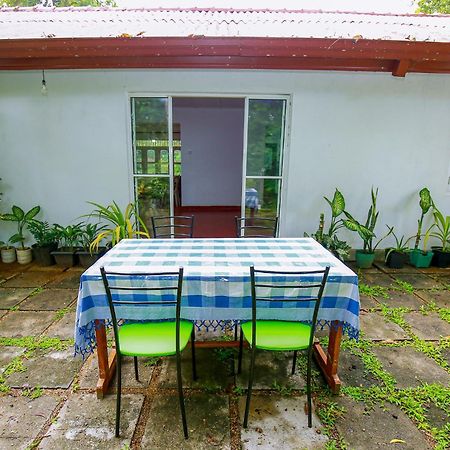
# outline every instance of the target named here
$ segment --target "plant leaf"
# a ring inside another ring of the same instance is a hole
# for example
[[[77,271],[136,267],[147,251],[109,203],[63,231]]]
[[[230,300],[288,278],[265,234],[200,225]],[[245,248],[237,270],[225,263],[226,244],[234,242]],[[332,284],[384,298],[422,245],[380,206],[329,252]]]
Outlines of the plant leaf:
[[[422,210],[422,214],[426,214],[432,205],[433,203],[430,192],[427,188],[424,188],[420,190],[419,195],[420,199],[419,204]]]
[[[345,207],[345,200],[341,192],[337,189],[336,188],[332,202],[330,204],[332,211],[333,216],[336,217],[338,216],[344,211]]]
[[[16,220],[20,221],[23,220],[23,219],[25,215],[24,211],[19,207],[15,205],[13,205],[12,208],[13,213],[16,218]]]
[[[28,221],[34,218],[40,211],[40,206],[35,206],[26,213],[24,218],[27,222]]]

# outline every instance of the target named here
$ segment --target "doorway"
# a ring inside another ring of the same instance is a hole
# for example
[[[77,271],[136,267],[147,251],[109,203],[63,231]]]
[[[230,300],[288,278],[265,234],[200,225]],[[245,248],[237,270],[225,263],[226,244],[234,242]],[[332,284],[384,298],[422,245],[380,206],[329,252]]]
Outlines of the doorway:
[[[286,98],[212,97],[188,96],[146,97],[131,97],[131,118],[133,157],[133,187],[139,214],[150,230],[151,216],[195,215],[194,237],[236,237],[234,217],[274,217],[279,215],[285,126]]]

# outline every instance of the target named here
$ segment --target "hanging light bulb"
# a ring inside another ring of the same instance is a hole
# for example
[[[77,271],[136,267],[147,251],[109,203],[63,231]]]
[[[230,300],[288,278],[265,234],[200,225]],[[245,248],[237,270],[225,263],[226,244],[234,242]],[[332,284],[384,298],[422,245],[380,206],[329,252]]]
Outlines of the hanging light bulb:
[[[46,71],[42,70],[42,79],[41,94],[45,96],[46,94],[47,96],[48,91],[45,78],[45,72]]]

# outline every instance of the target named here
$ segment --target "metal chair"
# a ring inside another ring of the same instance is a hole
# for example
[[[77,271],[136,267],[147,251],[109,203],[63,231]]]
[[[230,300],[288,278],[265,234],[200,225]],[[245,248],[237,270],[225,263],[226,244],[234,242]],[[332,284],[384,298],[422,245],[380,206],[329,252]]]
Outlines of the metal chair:
[[[194,222],[194,216],[159,216],[157,217],[151,217],[153,234],[154,238],[193,238]]]
[[[236,237],[241,238],[261,238],[276,237],[277,233],[278,223],[278,217],[273,218],[253,217],[235,217],[236,231]]]
[[[106,292],[111,315],[116,347],[117,363],[117,383],[116,422],[115,435],[119,438],[120,428],[121,379],[122,356],[134,356],[135,379],[138,380],[138,372],[137,357],[156,357],[176,355],[177,377],[178,392],[184,435],[187,440],[188,436],[181,373],[181,352],[187,345],[191,338],[193,380],[197,379],[195,359],[195,334],[193,322],[180,319],[182,286],[183,280],[183,267],[177,272],[149,273],[131,273],[110,272],[101,267],[100,270]],[[162,307],[175,306],[175,320],[147,322],[124,323],[119,327],[118,323],[116,306],[128,308],[138,306],[151,308],[156,305]],[[164,282],[161,286],[155,277],[165,277]],[[129,291],[138,291],[137,295]]]
[[[251,265],[250,269],[252,304],[252,320],[241,324],[238,366],[238,373],[241,373],[242,361],[243,337],[247,340],[251,348],[251,359],[245,412],[243,427],[247,428],[254,373],[256,349],[276,351],[294,351],[292,374],[295,373],[297,353],[300,350],[308,350],[307,377],[308,427],[312,427],[311,371],[314,335],[320,303],[330,269],[328,266],[322,270],[295,272],[256,270]],[[314,303],[314,307],[310,322],[304,323],[296,321],[268,320],[257,320],[257,307],[259,302],[305,302]],[[289,295],[284,294],[285,290],[289,290]],[[302,277],[310,277],[305,280],[302,281]],[[313,276],[313,282],[309,281]]]

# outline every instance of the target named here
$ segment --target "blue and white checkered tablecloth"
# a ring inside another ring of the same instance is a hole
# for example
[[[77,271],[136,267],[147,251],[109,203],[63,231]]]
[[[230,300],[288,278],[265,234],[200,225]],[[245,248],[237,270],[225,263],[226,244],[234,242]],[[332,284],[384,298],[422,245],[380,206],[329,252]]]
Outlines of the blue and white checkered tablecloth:
[[[180,266],[184,266],[184,277],[182,299],[182,318],[199,321],[251,320],[250,266],[254,265],[256,269],[283,270],[289,271],[312,270],[330,265],[331,269],[319,312],[319,323],[329,325],[334,321],[339,321],[343,326],[344,332],[351,337],[357,337],[359,333],[359,303],[358,280],[356,274],[311,238],[260,238],[256,239],[180,239],[176,240],[140,239],[127,239],[120,242],[81,275],[75,329],[75,352],[83,355],[92,352],[95,347],[95,319],[111,320],[106,295],[99,270],[102,265],[108,271],[137,273],[142,272],[177,271]],[[301,320],[308,321],[311,316],[311,306],[305,302],[294,303],[280,303],[261,310],[261,318]],[[127,307],[118,312],[118,318],[126,320],[144,320],[148,318],[147,307]],[[152,318],[165,319],[168,312],[166,307],[152,308]],[[131,275],[125,282],[130,286],[137,286]],[[127,300],[139,297],[131,291]],[[291,280],[282,278],[283,284],[288,284]],[[167,279],[161,279],[161,285],[167,284]]]

